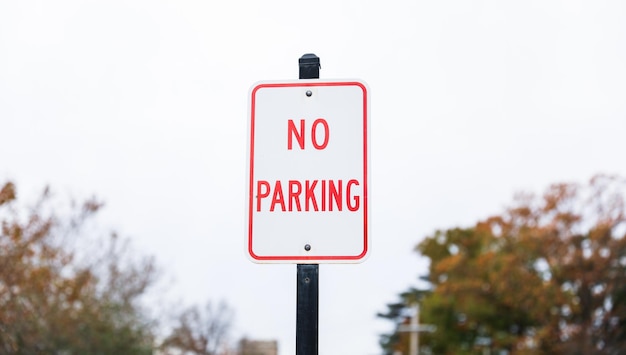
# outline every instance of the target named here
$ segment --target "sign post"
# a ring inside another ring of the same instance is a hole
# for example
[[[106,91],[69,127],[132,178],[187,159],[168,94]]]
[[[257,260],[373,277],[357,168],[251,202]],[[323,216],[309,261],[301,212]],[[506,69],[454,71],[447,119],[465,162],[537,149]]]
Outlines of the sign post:
[[[297,302],[296,325],[296,355],[318,355],[318,346],[319,302],[319,264],[297,264]],[[312,54],[305,54],[299,60],[299,79],[319,79],[320,58]]]
[[[247,205],[247,254],[251,261],[259,263],[297,263],[296,355],[318,355],[319,263],[356,263],[364,261],[370,252],[369,215],[369,89],[364,82],[357,80],[319,80],[320,58],[313,54],[305,54],[299,60],[299,81],[261,82],[251,86],[249,98]]]

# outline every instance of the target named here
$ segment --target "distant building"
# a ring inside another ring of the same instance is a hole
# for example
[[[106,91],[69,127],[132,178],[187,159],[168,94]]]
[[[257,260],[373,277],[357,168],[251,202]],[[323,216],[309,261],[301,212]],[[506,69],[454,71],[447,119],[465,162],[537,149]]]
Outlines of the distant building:
[[[239,355],[278,355],[278,342],[275,340],[265,341],[242,339],[239,344]]]

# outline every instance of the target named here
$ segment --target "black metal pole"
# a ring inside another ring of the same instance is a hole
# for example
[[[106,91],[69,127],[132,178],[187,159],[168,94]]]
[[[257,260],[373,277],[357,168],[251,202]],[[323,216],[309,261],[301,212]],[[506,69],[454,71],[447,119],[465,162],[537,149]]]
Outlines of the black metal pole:
[[[297,300],[296,355],[318,355],[318,308],[319,278],[319,265],[315,264],[297,264]]]
[[[296,355],[318,355],[318,324],[319,314],[318,310],[319,280],[319,264],[297,264],[297,299],[296,330]],[[313,54],[305,54],[299,60],[299,79],[319,79],[320,62],[320,58]],[[311,248],[308,244],[304,248]]]

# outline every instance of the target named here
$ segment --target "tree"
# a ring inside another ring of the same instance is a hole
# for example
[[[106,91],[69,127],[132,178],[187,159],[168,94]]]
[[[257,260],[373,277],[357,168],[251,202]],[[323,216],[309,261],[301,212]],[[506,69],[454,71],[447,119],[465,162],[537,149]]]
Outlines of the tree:
[[[196,306],[189,307],[178,316],[177,325],[163,343],[161,349],[168,354],[199,355],[226,355],[229,351],[228,341],[227,337],[232,319],[232,311],[225,303],[221,303],[215,308],[209,301],[202,310]]]
[[[128,254],[128,244],[114,234],[99,240],[98,247],[88,251],[77,248],[78,244],[86,245],[98,241],[90,238],[87,243],[81,229],[87,220],[100,210],[102,203],[92,198],[79,206],[71,205],[67,215],[60,213],[61,208],[53,201],[49,188],[45,190],[38,202],[28,209],[17,205],[15,184],[5,182],[0,191],[0,353],[7,354],[20,353],[25,354],[48,353],[81,354],[151,354],[154,342],[151,324],[145,317],[139,305],[139,298],[155,280],[154,262],[149,258],[134,260]]]
[[[428,279],[432,287],[428,290],[411,290],[401,295],[401,303],[389,306],[384,316],[401,323],[401,309],[418,300],[422,306],[423,321],[435,325],[437,330],[421,337],[422,352],[440,354],[473,354],[488,350],[494,353],[523,354],[626,354],[626,216],[624,208],[625,181],[617,177],[595,176],[587,185],[557,184],[550,186],[541,197],[521,193],[504,213],[483,220],[468,228],[454,228],[437,232],[421,241],[416,250],[430,260]],[[401,337],[395,332],[383,338],[382,345],[389,353],[402,347]]]

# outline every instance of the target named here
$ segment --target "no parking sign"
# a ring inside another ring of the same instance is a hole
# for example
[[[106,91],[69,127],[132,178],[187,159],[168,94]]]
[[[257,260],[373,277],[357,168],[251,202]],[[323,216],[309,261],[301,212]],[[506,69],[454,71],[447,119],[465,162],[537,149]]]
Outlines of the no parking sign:
[[[262,263],[352,263],[364,261],[370,250],[368,189],[369,183],[369,89],[363,81],[355,80],[337,81],[300,80],[287,82],[263,82],[255,84],[250,90],[249,98],[247,206],[247,253],[252,261]]]

